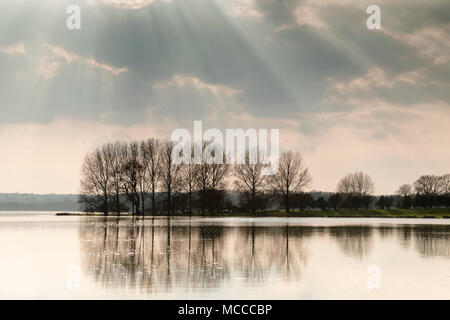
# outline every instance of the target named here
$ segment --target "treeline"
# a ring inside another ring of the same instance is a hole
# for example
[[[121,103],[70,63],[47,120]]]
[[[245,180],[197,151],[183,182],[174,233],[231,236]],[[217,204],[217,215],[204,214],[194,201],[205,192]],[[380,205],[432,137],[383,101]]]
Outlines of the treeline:
[[[304,191],[311,183],[311,176],[302,156],[299,152],[288,151],[280,155],[278,172],[270,176],[264,175],[265,161],[261,154],[251,161],[247,151],[243,164],[228,165],[224,156],[222,163],[214,163],[215,154],[206,152],[206,147],[202,146],[203,155],[197,164],[177,164],[173,162],[172,153],[175,145],[172,141],[152,138],[144,141],[106,143],[86,155],[81,170],[81,190],[79,200],[83,211],[90,212],[116,213],[129,212],[134,215],[159,214],[191,214],[195,212],[213,214],[219,212],[252,212],[283,209],[288,212],[292,211],[314,209],[331,210],[369,208],[375,206],[382,208],[399,207],[405,208],[414,207],[449,207],[450,175],[440,177],[430,176],[423,176],[416,181],[413,186],[405,185],[400,188],[397,196],[384,196],[377,198],[373,196],[374,184],[370,176],[362,172],[348,174],[338,183],[336,192],[317,197],[310,193]]]
[[[310,209],[335,210],[345,209],[376,208],[384,209],[399,208],[405,209],[416,208],[450,208],[450,173],[442,176],[430,175],[423,175],[411,185],[407,184],[400,186],[395,195],[389,195],[373,196],[374,188],[373,182],[369,176],[361,172],[357,172],[346,176],[339,182],[336,193],[332,193],[327,196],[319,197],[315,199],[310,195],[306,194],[303,195],[303,205],[301,209],[305,210]]]
[[[450,174],[440,176],[432,175],[423,175],[412,184],[414,185],[405,184],[401,186],[397,192],[398,197],[397,202],[397,206],[403,208],[437,208],[441,207],[450,208]]]
[[[313,209],[330,210],[373,208],[385,209],[398,208],[406,209],[415,208],[450,208],[450,174],[441,176],[429,175],[423,175],[411,185],[407,184],[400,186],[395,195],[389,195],[373,196],[374,188],[373,182],[369,176],[361,172],[357,172],[346,176],[339,182],[336,193],[329,193],[324,196],[314,197],[312,193],[301,193],[297,196],[301,204],[299,209],[304,211]]]
[[[260,153],[253,159],[248,151],[245,155],[243,164],[230,165],[226,163],[226,158],[224,154],[221,163],[216,163],[217,157],[214,153],[217,148],[209,148],[206,144],[200,147],[202,156],[198,164],[175,164],[171,156],[175,146],[172,141],[151,138],[145,141],[107,143],[86,155],[81,170],[81,193],[79,201],[85,212],[103,212],[106,216],[111,212],[130,212],[134,215],[163,213],[167,214],[201,212],[201,214],[240,210],[254,212],[271,208],[281,197],[287,211],[295,207],[298,200],[297,196],[312,180],[300,153],[286,152],[280,156],[279,169],[277,174],[270,176],[264,175],[264,170],[268,164]],[[230,195],[230,189],[239,195],[237,206]]]

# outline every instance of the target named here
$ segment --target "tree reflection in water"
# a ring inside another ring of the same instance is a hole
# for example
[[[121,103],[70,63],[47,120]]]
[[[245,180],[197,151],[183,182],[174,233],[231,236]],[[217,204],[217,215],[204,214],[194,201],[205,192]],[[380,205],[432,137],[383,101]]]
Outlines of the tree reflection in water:
[[[302,239],[309,237],[308,233],[287,226],[277,227],[210,225],[189,221],[179,224],[175,218],[151,218],[147,220],[113,219],[84,218],[80,228],[81,260],[83,270],[87,276],[111,290],[118,289],[128,289],[143,292],[153,292],[170,291],[173,286],[187,290],[202,291],[219,287],[228,279],[239,279],[251,286],[261,285],[269,274],[274,274],[281,279],[295,280],[300,277],[302,266],[306,264],[306,256]]]
[[[450,258],[450,225],[416,225],[413,230],[415,236],[414,240],[415,247],[418,252],[423,256],[428,257],[435,257],[437,256]]]
[[[334,227],[330,227],[329,229],[331,237],[335,239],[338,245],[346,255],[352,257],[360,259],[365,258],[370,252],[373,246],[372,239],[373,233],[373,228],[368,226],[338,226]]]
[[[187,292],[202,292],[221,287],[227,282],[235,280],[244,281],[246,285],[255,287],[262,286],[269,277],[275,277],[280,281],[298,281],[311,253],[307,251],[309,239],[327,237],[333,240],[344,255],[359,260],[367,258],[371,253],[374,241],[398,241],[402,248],[409,248],[413,242],[416,252],[424,257],[437,256],[450,257],[450,226],[442,225],[384,225],[374,226],[360,225],[338,226],[314,226],[281,224],[269,225],[250,223],[243,224],[207,223],[200,219],[152,218],[136,221],[130,218],[107,218],[83,218],[80,228],[81,261],[84,274],[111,291],[117,290],[144,293],[171,292],[173,288]]]

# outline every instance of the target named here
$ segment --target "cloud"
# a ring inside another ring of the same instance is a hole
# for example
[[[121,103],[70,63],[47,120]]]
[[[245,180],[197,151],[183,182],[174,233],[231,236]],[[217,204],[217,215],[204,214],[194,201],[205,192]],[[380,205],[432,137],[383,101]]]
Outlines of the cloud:
[[[384,101],[395,100],[397,95],[401,98],[405,90],[414,90],[415,94],[420,94],[420,91],[427,91],[434,88],[437,88],[442,91],[448,91],[449,84],[438,79],[434,79],[429,73],[427,68],[423,67],[418,69],[401,72],[397,74],[388,73],[379,67],[371,67],[364,75],[338,79],[330,77],[328,80],[329,85],[322,101],[326,104],[333,105],[333,103],[343,103],[353,107],[358,107],[361,100],[366,99],[366,101]],[[440,96],[436,95],[433,100],[438,101]],[[415,103],[420,102],[417,98]]]
[[[347,0],[292,0],[284,1],[281,6],[278,1],[272,1],[262,1],[258,3],[262,14],[272,17],[273,21],[277,26],[273,29],[277,32],[293,29],[300,26],[306,26],[316,29],[320,29],[328,27],[328,22],[322,15],[323,10],[333,10],[328,7],[337,6],[348,6],[356,7],[361,6],[353,1]]]
[[[8,46],[0,47],[0,53],[6,54],[9,55],[24,55],[26,54],[26,50],[24,44],[21,43],[17,44]]]
[[[215,95],[232,96],[242,93],[242,90],[240,90],[225,86],[221,85],[215,85],[204,82],[198,78],[190,76],[186,76],[181,74],[177,74],[172,77],[172,79],[167,81],[154,84],[152,88],[159,90],[163,90],[174,87],[177,88],[192,88],[196,90],[209,92]]]
[[[444,65],[450,61],[450,25],[443,25],[436,27],[426,26],[414,32],[410,33],[399,32],[388,29],[383,30],[384,33],[397,40],[404,42],[418,50],[423,58],[432,61],[433,64],[440,65]]]
[[[300,5],[296,8],[294,13],[296,18],[296,24],[300,26],[304,25],[316,28],[322,28],[326,26],[326,24],[321,18],[318,11],[324,5],[319,0],[314,2],[308,2],[304,4]]]
[[[41,59],[35,71],[38,75],[47,80],[53,78],[57,73],[62,62],[64,62],[68,64],[77,63],[83,64],[91,68],[95,69],[99,69],[110,73],[117,76],[124,72],[129,70],[126,68],[117,68],[113,66],[103,63],[96,61],[93,57],[88,58],[82,57],[74,53],[69,52],[62,47],[57,45],[45,44],[44,46],[47,50],[47,54]]]
[[[108,4],[118,8],[127,9],[140,9],[153,3],[155,1],[153,0],[101,0],[97,2],[101,2],[103,4]]]
[[[170,2],[173,0],[85,0],[90,4],[98,4],[111,6],[115,8],[121,9],[132,10],[138,10],[157,2]]]
[[[48,56],[41,58],[35,70],[36,74],[38,75],[45,80],[48,80],[54,77],[58,72],[58,70],[60,66],[60,62],[56,60],[52,59]]]
[[[257,0],[226,0],[226,4],[230,13],[235,16],[251,17],[255,18],[259,18],[263,16],[262,12],[257,9],[256,5],[256,1],[259,1]]]
[[[387,87],[391,88],[398,82],[403,82],[417,85],[423,82],[425,78],[424,74],[417,70],[402,73],[395,77],[389,78],[381,68],[377,67],[370,68],[365,75],[343,80],[339,80],[329,79],[332,89],[341,93],[347,93],[359,90],[367,91],[379,87]]]
[[[170,117],[179,120],[179,122],[185,125],[189,125],[192,121],[200,119],[205,120],[218,117],[222,119],[226,119],[229,112],[240,110],[243,106],[240,102],[243,91],[239,89],[230,87],[222,84],[211,83],[197,77],[180,74],[176,74],[168,80],[157,82],[153,85],[153,94],[151,99],[154,110],[153,116],[160,117]]]
[[[120,9],[131,10],[136,10],[141,9],[150,5],[157,2],[171,2],[174,0],[77,0],[82,1],[90,5],[102,5],[109,6]],[[38,2],[61,2],[61,0],[32,0]]]

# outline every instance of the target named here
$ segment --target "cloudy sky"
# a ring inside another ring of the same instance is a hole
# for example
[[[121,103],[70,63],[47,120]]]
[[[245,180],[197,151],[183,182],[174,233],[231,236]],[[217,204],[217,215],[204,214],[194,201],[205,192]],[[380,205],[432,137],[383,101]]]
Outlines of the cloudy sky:
[[[362,169],[373,177],[377,193],[393,193],[401,183],[412,183],[420,174],[442,174],[450,172],[450,5],[449,0],[380,0],[376,2],[381,8],[381,30],[368,30],[366,9],[374,1],[323,0],[1,0],[0,8],[0,192],[75,193],[79,190],[79,169],[85,153],[105,141],[138,139],[151,136],[168,137],[173,130],[180,127],[193,130],[193,120],[203,120],[204,128],[279,128],[281,148],[302,151],[313,176],[311,189],[333,191],[339,179],[347,173]],[[81,7],[81,30],[68,30],[66,9],[71,3]]]

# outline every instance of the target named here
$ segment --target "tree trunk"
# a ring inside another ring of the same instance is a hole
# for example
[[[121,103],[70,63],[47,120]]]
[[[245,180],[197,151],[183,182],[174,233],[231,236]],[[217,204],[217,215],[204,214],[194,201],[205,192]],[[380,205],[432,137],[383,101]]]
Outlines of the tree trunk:
[[[119,218],[120,216],[120,195],[118,190],[116,190],[116,198],[117,212]]]
[[[205,200],[206,194],[205,190],[202,190],[202,216],[205,216]]]
[[[171,193],[169,190],[167,193],[167,213],[170,217],[171,213]]]
[[[189,215],[191,218],[192,212],[192,190],[190,190],[189,193]]]
[[[289,193],[287,190],[286,195],[286,212],[288,213],[290,212],[289,199]]]
[[[251,210],[252,214],[255,214],[255,191],[253,188],[252,193],[252,206]]]
[[[136,205],[135,203],[136,215],[139,215],[140,205],[140,203],[139,196],[136,196],[135,199]]]
[[[152,216],[156,215],[155,214],[155,187],[153,183],[152,188]]]
[[[108,198],[106,190],[104,193],[104,216],[106,217],[108,214]]]

